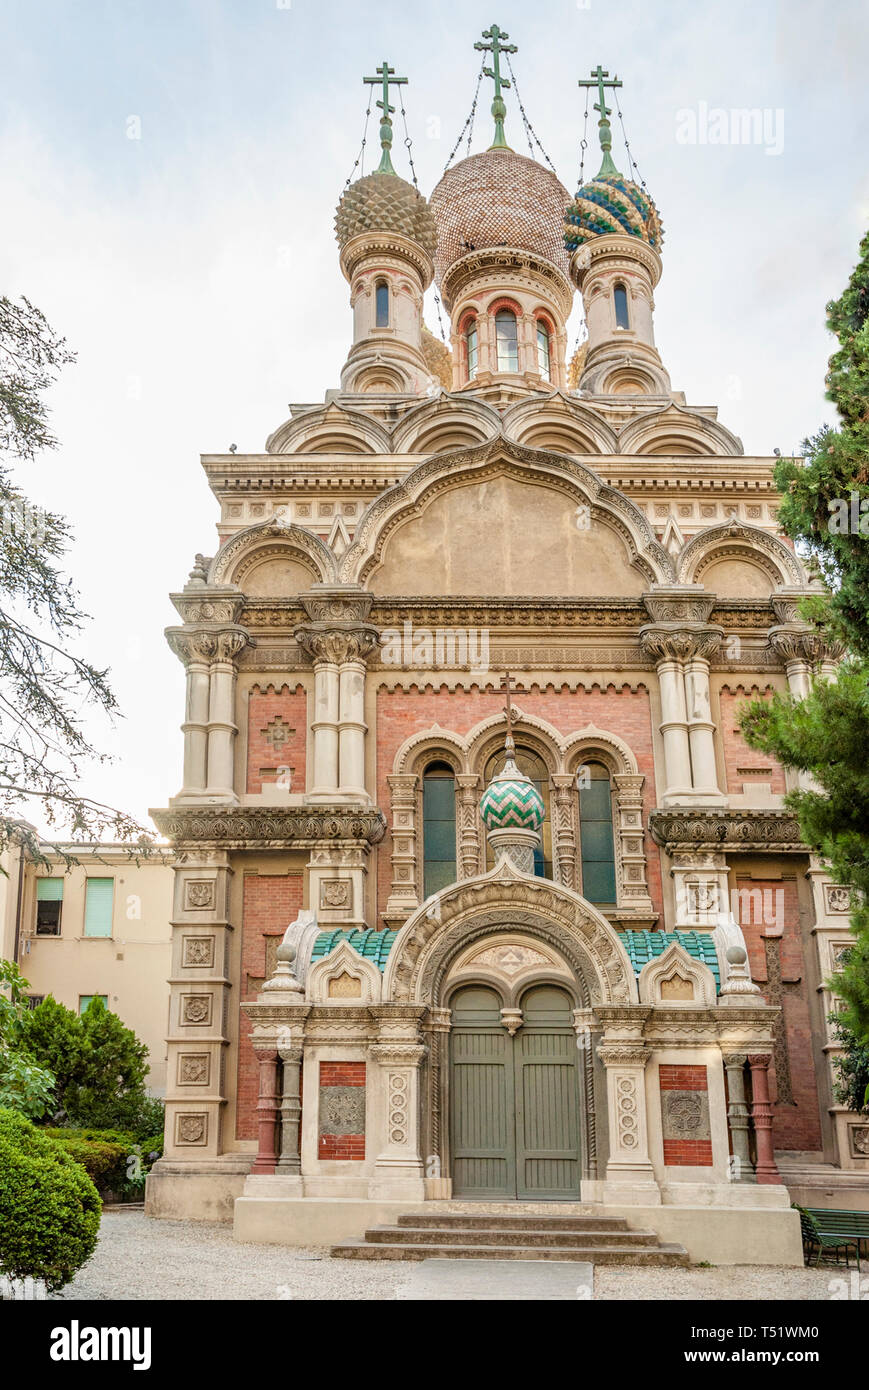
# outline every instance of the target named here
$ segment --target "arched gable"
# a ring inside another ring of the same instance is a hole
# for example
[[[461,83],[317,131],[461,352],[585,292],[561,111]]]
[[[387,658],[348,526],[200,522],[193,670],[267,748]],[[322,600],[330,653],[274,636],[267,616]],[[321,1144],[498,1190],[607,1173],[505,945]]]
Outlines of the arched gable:
[[[619,437],[618,452],[625,454],[640,454],[683,453],[700,455],[741,456],[744,452],[741,440],[717,421],[711,419],[673,402],[662,408],[644,413],[624,426]]]
[[[806,585],[807,578],[798,558],[779,538],[760,528],[736,520],[698,532],[683,548],[677,560],[677,575],[679,584],[702,583],[711,591],[723,597],[736,596],[748,592],[760,596],[768,596],[781,585]]]
[[[615,431],[603,420],[575,397],[558,390],[542,401],[538,398],[520,401],[507,409],[504,414],[503,429],[505,435],[528,447],[580,455],[595,454],[614,454],[618,452],[618,440]]]
[[[287,526],[271,520],[250,526],[236,533],[225,542],[211,562],[208,578],[209,584],[233,584],[248,594],[266,595],[285,595],[309,588],[316,582],[333,583],[336,577],[336,561],[331,551],[317,535],[293,524]]]

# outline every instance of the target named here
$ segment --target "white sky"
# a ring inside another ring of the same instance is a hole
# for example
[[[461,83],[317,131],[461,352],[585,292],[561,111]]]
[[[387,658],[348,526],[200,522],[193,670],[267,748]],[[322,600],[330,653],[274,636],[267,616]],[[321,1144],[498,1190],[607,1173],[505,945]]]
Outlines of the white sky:
[[[31,497],[67,515],[76,535],[67,563],[92,619],[80,649],[99,665],[108,665],[125,718],[114,731],[95,725],[94,737],[119,760],[89,773],[82,790],[142,817],[180,786],[184,672],[161,635],[177,619],[166,594],[182,587],[197,551],[214,553],[217,509],[198,462],[199,452],[260,450],[293,401],[318,401],[335,385],[350,340],[351,318],[332,230],[334,208],[359,147],[366,97],[360,78],[386,58],[411,80],[404,96],[421,188],[432,190],[468,112],[480,61],[472,44],[495,19],[520,47],[513,61],[524,105],[564,184],[576,187],[584,98],[574,84],[599,62],[625,81],[620,96],[633,152],[665,221],[664,274],[656,296],[656,335],[675,387],[693,404],[716,404],[749,453],[788,452],[831,415],[822,384],[831,342],[824,328],[824,305],[844,288],[869,216],[867,145],[869,10],[861,1],[619,0],[460,1],[406,7],[347,0],[5,0],[0,19],[5,78],[0,91],[0,293],[28,295],[79,353],[49,401],[61,448],[20,477]],[[756,145],[680,144],[677,112],[706,108],[766,108],[785,138],[777,156]],[[474,150],[489,144],[491,83],[481,93]],[[515,149],[528,152],[511,92],[506,131]],[[591,120],[586,174],[597,170],[596,128]],[[141,121],[141,139],[128,139],[129,117]],[[615,161],[626,169],[617,123]],[[395,167],[408,173],[399,139]],[[368,153],[378,142],[371,120]]]

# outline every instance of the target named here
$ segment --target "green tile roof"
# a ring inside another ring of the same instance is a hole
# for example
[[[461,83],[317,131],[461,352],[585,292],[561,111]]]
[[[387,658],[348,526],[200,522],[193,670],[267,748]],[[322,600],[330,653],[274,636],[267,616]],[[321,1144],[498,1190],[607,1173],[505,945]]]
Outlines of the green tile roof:
[[[342,941],[346,941],[360,956],[372,960],[382,972],[398,932],[387,930],[380,931],[354,929],[352,930],[337,930],[320,932],[314,942],[311,959],[312,963],[329,955]]]
[[[715,944],[710,932],[678,931],[672,933],[626,930],[618,933],[620,941],[625,948],[637,976],[649,961],[659,956],[674,942],[681,944],[690,956],[708,966],[715,980],[717,992],[720,988],[719,965]],[[311,959],[313,963],[329,955],[341,941],[346,941],[360,956],[372,960],[382,972],[398,933],[390,930],[355,929],[320,932],[315,940]]]
[[[619,933],[620,939],[626,950],[637,975],[649,961],[661,955],[673,942],[678,942],[692,957],[708,966],[714,976],[717,993],[720,988],[719,965],[714,941],[711,932],[677,931],[671,933],[627,930]]]

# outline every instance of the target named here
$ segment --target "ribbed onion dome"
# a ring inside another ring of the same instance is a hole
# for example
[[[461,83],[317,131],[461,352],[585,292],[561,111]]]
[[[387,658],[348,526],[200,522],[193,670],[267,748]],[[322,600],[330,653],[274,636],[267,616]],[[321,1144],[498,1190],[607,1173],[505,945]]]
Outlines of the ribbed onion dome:
[[[634,183],[624,178],[620,173],[606,174],[601,173],[579,188],[565,215],[564,242],[568,252],[599,236],[610,234],[630,235],[640,238],[659,252],[663,242],[663,230],[658,212],[652,198]]]
[[[427,200],[410,184],[395,174],[377,171],[352,183],[340,199],[335,218],[336,236],[341,250],[354,237],[365,232],[389,232],[399,234],[413,241],[430,256],[434,255],[437,242],[436,224]]]
[[[552,170],[510,149],[497,148],[469,156],[449,168],[431,193],[431,206],[438,228],[438,242],[434,276],[439,287],[451,265],[471,251],[504,247],[531,251],[555,264],[566,275],[569,266],[562,241],[563,219],[570,196]]]
[[[480,814],[488,831],[512,828],[538,831],[545,817],[544,803],[540,794],[533,784],[518,768],[514,760],[508,755],[503,769],[492,780],[486,788],[480,802]]]

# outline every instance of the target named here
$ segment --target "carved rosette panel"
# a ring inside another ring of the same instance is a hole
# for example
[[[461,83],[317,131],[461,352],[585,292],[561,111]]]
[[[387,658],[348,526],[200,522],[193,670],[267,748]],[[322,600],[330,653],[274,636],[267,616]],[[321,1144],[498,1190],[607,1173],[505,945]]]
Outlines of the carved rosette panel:
[[[390,895],[385,914],[387,918],[406,918],[419,906],[417,830],[416,826],[418,777],[414,774],[394,774],[387,777],[391,798],[392,852],[392,878]]]
[[[644,778],[642,774],[614,774],[612,779],[615,791],[616,829],[616,855],[617,859],[619,906],[640,908],[645,911],[652,911],[646,876],[646,858],[644,836],[642,796]]]
[[[407,1145],[409,1136],[409,1096],[410,1090],[409,1079],[406,1073],[399,1071],[389,1071],[387,1078],[387,1126],[390,1143],[400,1146]]]

